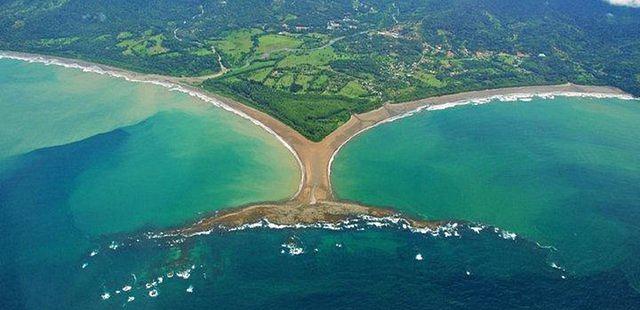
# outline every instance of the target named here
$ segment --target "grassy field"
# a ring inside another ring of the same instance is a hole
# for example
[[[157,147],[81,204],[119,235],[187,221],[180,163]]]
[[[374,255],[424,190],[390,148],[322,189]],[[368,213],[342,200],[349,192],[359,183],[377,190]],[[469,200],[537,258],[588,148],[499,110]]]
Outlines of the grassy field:
[[[303,65],[316,66],[321,66],[328,65],[332,61],[341,57],[336,53],[332,47],[326,47],[324,48],[318,49],[307,52],[301,53],[296,53],[288,55],[278,63],[278,68],[289,68]]]
[[[361,84],[356,81],[349,81],[339,92],[338,94],[343,96],[355,98],[362,97],[368,95],[369,93]]]
[[[141,37],[135,38],[131,35],[126,35],[122,37],[123,40],[119,42],[116,46],[125,49],[122,51],[123,55],[128,55],[151,56],[158,55],[164,53],[169,50],[161,45],[165,39],[164,34],[159,34],[153,35],[153,31],[146,31]]]
[[[300,39],[290,36],[283,35],[277,34],[267,34],[258,38],[258,45],[256,51],[260,54],[265,54],[270,53],[276,51],[281,51],[287,49],[291,49],[299,47],[303,43]]]
[[[358,113],[377,107],[375,103],[362,99],[356,99],[340,96],[331,96],[307,93],[298,93],[294,94],[286,90],[282,90],[259,83],[232,78],[217,80],[207,80],[203,85],[204,89],[224,94],[253,106],[267,113],[275,116],[313,141],[319,141],[350,118],[351,113]]]
[[[224,56],[224,58],[230,65],[237,65],[241,64],[244,58],[252,52],[254,46],[253,37],[263,32],[258,29],[240,29],[242,30],[233,31],[226,36],[221,40],[208,41]]]
[[[93,61],[137,71],[177,76],[208,76],[221,71],[221,64],[228,70],[216,79],[203,82],[202,87],[223,93],[261,109],[292,126],[311,139],[321,139],[346,120],[349,114],[379,106],[386,102],[398,102],[463,91],[522,85],[564,83],[599,84],[615,86],[640,96],[640,31],[640,11],[611,6],[600,0],[548,0],[542,6],[538,0],[521,0],[515,6],[501,0],[413,1],[326,0],[268,1],[237,0],[208,2],[203,6],[195,6],[187,1],[116,1],[106,5],[100,0],[60,1],[51,6],[50,0],[10,1],[0,6],[0,49],[50,54]]]

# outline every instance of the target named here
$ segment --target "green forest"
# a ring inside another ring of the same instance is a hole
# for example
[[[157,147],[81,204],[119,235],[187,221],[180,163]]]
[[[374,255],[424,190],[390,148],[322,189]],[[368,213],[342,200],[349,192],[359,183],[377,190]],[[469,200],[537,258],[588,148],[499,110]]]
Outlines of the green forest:
[[[273,115],[315,142],[320,140],[348,120],[351,114],[371,110],[383,104],[472,90],[513,86],[566,83],[611,85],[640,96],[640,9],[612,6],[600,0],[416,0],[394,1],[370,0],[250,0],[207,1],[187,0],[116,0],[108,1],[86,0],[13,0],[0,3],[0,49],[47,54],[86,60],[143,72],[183,77],[202,77],[189,80],[209,91],[231,97]]]

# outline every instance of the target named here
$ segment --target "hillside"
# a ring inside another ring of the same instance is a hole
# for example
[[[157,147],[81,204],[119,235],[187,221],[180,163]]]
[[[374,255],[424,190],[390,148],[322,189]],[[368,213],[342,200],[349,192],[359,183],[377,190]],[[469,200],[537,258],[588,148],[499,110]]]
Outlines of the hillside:
[[[312,140],[319,141],[349,119],[350,114],[371,110],[386,102],[400,102],[437,95],[489,88],[571,82],[582,84],[611,85],[640,96],[640,9],[615,7],[598,0],[522,0],[517,2],[502,0],[421,0],[403,1],[357,0],[229,0],[225,1],[165,0],[159,1],[35,0],[31,1],[3,1],[0,5],[0,49],[48,54],[82,59],[142,72],[179,76],[201,76],[195,83],[210,91],[226,95],[271,114]]]

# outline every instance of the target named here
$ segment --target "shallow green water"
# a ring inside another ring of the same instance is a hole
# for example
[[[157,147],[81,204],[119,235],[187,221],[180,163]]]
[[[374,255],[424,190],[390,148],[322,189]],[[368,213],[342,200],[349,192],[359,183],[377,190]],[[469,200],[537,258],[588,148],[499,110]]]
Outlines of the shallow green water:
[[[499,102],[476,106],[471,105],[438,111],[429,111],[366,131],[344,147],[337,157],[333,166],[332,181],[340,198],[360,201],[367,204],[392,206],[402,211],[433,219],[455,219],[475,221],[503,228],[536,242],[556,247],[558,259],[574,273],[596,272],[620,264],[632,255],[639,245],[640,207],[640,104],[636,101],[560,97],[552,100],[535,99],[531,102]]]
[[[33,204],[35,195],[45,197],[54,192],[60,201],[54,205],[49,199],[43,207],[66,209],[76,229],[90,235],[130,231],[146,227],[176,225],[198,218],[203,213],[257,201],[285,199],[296,191],[299,174],[294,158],[275,138],[248,121],[179,92],[171,92],[159,86],[131,82],[78,70],[10,60],[0,60],[0,86],[2,90],[0,97],[0,158],[3,162],[2,179],[15,179],[16,184],[3,189],[3,194],[11,197],[4,204],[17,205]],[[28,181],[46,178],[46,182],[36,185]],[[44,169],[56,170],[49,175],[42,173]]]
[[[390,309],[394,308],[483,309],[632,309],[640,307],[640,248],[637,237],[638,216],[637,108],[625,103],[579,105],[585,100],[536,102],[536,110],[523,103],[469,107],[421,115],[372,130],[348,145],[337,159],[333,180],[343,197],[393,206],[429,217],[473,219],[514,231],[525,237],[514,239],[490,226],[479,232],[464,226],[437,236],[409,232],[398,225],[383,228],[361,221],[355,228],[337,231],[312,229],[257,229],[233,232],[217,231],[209,235],[187,238],[149,238],[143,231],[175,225],[199,217],[202,213],[253,201],[281,199],[293,194],[299,178],[297,166],[288,151],[263,130],[231,114],[199,103],[189,96],[146,84],[139,84],[69,69],[0,59],[0,127],[0,309],[93,309],[116,308],[166,309],[340,309]],[[558,250],[539,246],[535,241],[556,246]],[[560,117],[568,111],[581,117]],[[521,169],[524,160],[537,163]],[[503,135],[506,142],[491,138]]]
[[[0,95],[0,106],[2,114],[2,131],[0,131],[0,158],[23,154],[43,147],[60,145],[80,140],[124,126],[134,124],[149,117],[162,110],[178,107],[187,109],[194,107],[193,100],[186,95],[175,92],[169,92],[164,88],[147,85],[143,87],[139,84],[91,73],[85,73],[79,70],[39,64],[30,64],[18,61],[4,59],[0,63],[1,67],[0,84],[2,88]]]

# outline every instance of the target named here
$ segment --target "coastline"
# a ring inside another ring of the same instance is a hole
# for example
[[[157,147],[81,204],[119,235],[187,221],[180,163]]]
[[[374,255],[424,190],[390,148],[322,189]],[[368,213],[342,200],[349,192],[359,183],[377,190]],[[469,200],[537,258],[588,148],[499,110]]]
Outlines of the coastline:
[[[393,122],[426,111],[432,111],[441,110],[466,105],[478,105],[485,104],[497,101],[502,102],[525,101],[529,101],[535,98],[552,99],[556,96],[567,97],[608,98],[615,98],[623,100],[634,100],[636,98],[616,88],[605,86],[585,86],[568,83],[568,84],[541,86],[529,86],[512,88],[494,89],[470,92],[427,98],[409,102],[396,104],[386,104],[381,108],[357,115],[357,118],[366,117],[367,114],[373,114],[382,109],[395,109],[400,105],[407,105],[407,108],[400,107],[400,113],[375,122],[356,131],[352,131],[344,141],[336,148],[331,156],[327,169],[330,184],[331,169],[334,159],[342,148],[354,138],[368,130],[384,124]],[[457,97],[470,93],[478,93],[479,97],[473,97],[463,98],[451,102],[431,104],[427,101],[433,100],[437,102],[444,97]],[[491,94],[501,90],[505,90],[506,92],[495,94]],[[526,88],[527,92],[516,92],[520,89],[525,90]],[[566,88],[566,90],[550,90],[559,88]],[[575,91],[568,91],[574,87]],[[413,108],[414,105],[418,105],[417,107]]]
[[[206,217],[190,225],[162,231],[144,233],[147,239],[151,239],[171,237],[190,237],[209,234],[222,231],[236,231],[257,228],[281,229],[290,228],[294,229],[315,228],[333,230],[351,229],[365,227],[382,227],[397,226],[414,232],[437,235],[443,232],[451,232],[457,227],[466,223],[462,221],[447,221],[425,220],[408,217],[389,208],[365,206],[356,203],[332,201],[334,202],[321,202],[314,205],[283,204],[259,204],[223,210],[210,217]]]
[[[219,98],[205,91],[178,81],[179,78],[159,75],[138,73],[114,67],[84,61],[52,56],[0,50],[0,59],[7,59],[18,60],[33,63],[40,63],[46,65],[53,65],[82,70],[84,72],[92,73],[125,79],[126,81],[138,83],[148,83],[166,88],[170,91],[178,91],[225,110],[243,118],[258,126],[272,135],[291,152],[297,162],[301,175],[300,183],[297,190],[290,199],[291,200],[298,196],[302,189],[302,185],[305,179],[305,171],[301,160],[298,154],[292,146],[281,136],[272,129],[273,125],[270,126],[255,118],[255,114],[238,109],[221,98]],[[263,113],[248,107],[246,107],[256,113]]]
[[[348,121],[319,142],[312,142],[285,124],[265,113],[231,99],[210,93],[187,83],[189,78],[181,78],[150,74],[142,74],[104,65],[58,57],[16,52],[0,51],[0,59],[4,58],[62,66],[100,74],[104,74],[134,82],[149,83],[167,88],[171,91],[179,91],[226,110],[250,121],[276,137],[294,156],[299,165],[301,176],[297,192],[286,203],[272,204],[273,208],[277,205],[297,206],[302,210],[308,206],[339,203],[334,196],[330,178],[332,164],[338,152],[353,138],[366,131],[379,125],[395,121],[426,110],[438,110],[468,104],[482,104],[497,100],[501,101],[528,100],[534,97],[573,96],[607,98],[634,99],[634,97],[617,88],[605,86],[587,86],[571,84],[513,87],[466,92],[426,98],[402,103],[386,104],[377,109],[364,113],[352,115]],[[343,208],[353,211],[360,210],[356,204],[342,203]],[[295,208],[277,209],[292,214],[296,213]],[[238,212],[247,216],[246,225],[253,214]]]

